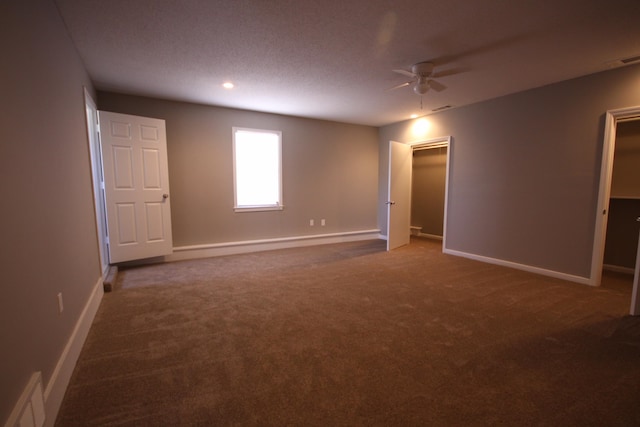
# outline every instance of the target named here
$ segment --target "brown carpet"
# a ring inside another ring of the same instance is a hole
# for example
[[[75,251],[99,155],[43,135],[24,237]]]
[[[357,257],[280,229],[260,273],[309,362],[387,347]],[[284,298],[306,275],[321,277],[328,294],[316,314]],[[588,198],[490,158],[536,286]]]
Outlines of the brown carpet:
[[[113,293],[105,295],[71,381],[57,420],[57,426],[228,426],[366,426],[498,426],[640,426],[640,319],[628,316],[631,287],[594,288],[442,254],[440,243],[416,238],[410,245],[387,254],[383,241],[357,242],[181,262],[121,270]]]

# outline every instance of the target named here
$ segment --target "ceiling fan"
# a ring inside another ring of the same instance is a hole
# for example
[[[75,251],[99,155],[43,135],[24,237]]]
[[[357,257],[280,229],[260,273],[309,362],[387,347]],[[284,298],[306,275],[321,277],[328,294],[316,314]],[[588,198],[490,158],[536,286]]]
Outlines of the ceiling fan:
[[[392,90],[411,85],[413,84],[413,91],[419,95],[424,95],[430,88],[438,92],[446,89],[446,86],[432,79],[434,64],[430,62],[421,62],[413,65],[410,71],[402,69],[395,69],[391,71],[413,78],[411,80],[395,86],[388,90]]]

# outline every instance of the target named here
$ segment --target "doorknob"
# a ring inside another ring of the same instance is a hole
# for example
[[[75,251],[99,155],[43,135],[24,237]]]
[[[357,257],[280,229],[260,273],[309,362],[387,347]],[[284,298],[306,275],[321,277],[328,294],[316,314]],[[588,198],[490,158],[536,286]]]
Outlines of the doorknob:
[[[170,196],[168,195],[170,194],[164,193],[162,197],[164,198],[162,199],[166,199]]]
[[[387,201],[386,204],[389,205],[395,205],[395,201]]]

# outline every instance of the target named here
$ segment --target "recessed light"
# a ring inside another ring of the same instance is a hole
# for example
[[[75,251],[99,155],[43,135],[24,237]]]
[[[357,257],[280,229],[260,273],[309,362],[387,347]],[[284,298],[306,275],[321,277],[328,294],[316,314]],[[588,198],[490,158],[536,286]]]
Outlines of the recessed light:
[[[224,82],[222,86],[226,89],[230,89],[234,88],[234,84],[230,82]]]
[[[418,114],[411,114],[410,118],[413,119],[417,118],[418,116]]]

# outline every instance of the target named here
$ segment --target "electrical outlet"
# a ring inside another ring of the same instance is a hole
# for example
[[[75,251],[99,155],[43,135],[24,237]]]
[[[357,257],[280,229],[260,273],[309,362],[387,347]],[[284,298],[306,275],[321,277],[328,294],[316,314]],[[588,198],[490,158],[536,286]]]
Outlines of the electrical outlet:
[[[58,293],[57,295],[59,314],[61,314],[62,313],[64,309],[62,293]]]
[[[325,219],[321,219],[321,226],[325,226],[326,224],[326,223]]]
[[[310,226],[314,226],[314,220],[312,219],[310,219],[309,224]]]

